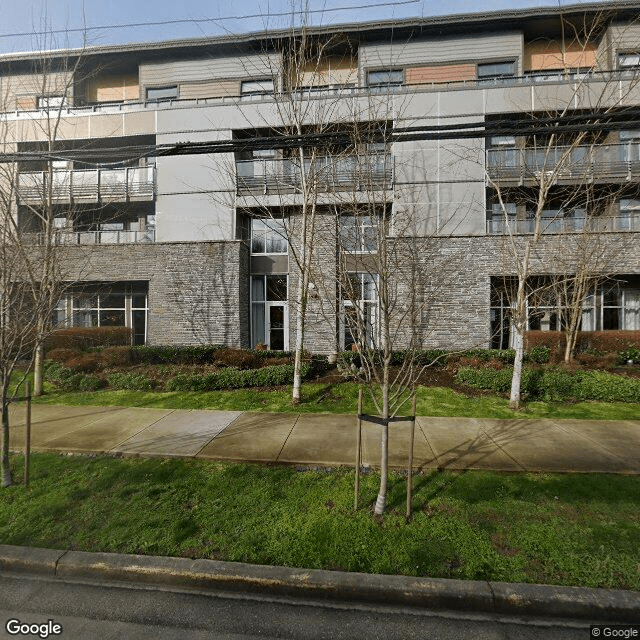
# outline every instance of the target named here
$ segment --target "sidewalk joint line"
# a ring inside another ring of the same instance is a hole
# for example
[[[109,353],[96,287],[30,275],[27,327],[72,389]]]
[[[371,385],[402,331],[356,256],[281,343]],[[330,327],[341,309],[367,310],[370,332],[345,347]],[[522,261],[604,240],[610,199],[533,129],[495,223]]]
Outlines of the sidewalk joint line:
[[[601,444],[596,440],[578,430],[572,428],[568,426],[563,426],[562,424],[551,419],[551,422],[558,428],[566,433],[574,434],[579,436],[591,443],[595,444],[597,448],[601,449],[606,452],[610,455],[626,463],[627,461],[625,458],[608,449],[607,447]]]
[[[220,435],[223,433],[246,413],[246,411],[242,411],[234,418],[222,429],[211,438],[203,444],[199,450],[194,454],[186,457],[195,459],[208,445]]]
[[[293,430],[297,424],[301,415],[302,414],[298,413],[294,422],[282,445],[280,450],[277,456],[275,457],[274,462],[277,462],[283,451]]]
[[[519,467],[524,471],[529,471],[521,462],[511,455],[504,449],[501,446],[490,434],[483,426],[481,430],[486,436],[501,452],[515,463]]]

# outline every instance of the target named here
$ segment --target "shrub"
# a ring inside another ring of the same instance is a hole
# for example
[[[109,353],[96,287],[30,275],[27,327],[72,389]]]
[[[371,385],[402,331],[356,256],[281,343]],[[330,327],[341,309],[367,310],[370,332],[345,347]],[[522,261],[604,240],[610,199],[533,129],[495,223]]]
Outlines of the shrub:
[[[216,362],[240,369],[250,369],[259,366],[259,359],[252,353],[238,349],[228,348],[216,350],[215,357]]]
[[[70,359],[71,360],[66,361],[65,366],[76,372],[90,372],[95,371],[99,368],[100,364],[99,356],[94,353],[85,353]]]
[[[584,400],[594,400],[610,402],[640,402],[640,380],[599,371],[589,371],[579,374],[579,380],[575,390],[576,398]]]
[[[633,363],[640,364],[640,347],[636,346],[630,346],[625,349],[619,352],[615,362],[618,364],[626,364],[630,359]]]
[[[105,346],[130,345],[132,340],[132,329],[125,327],[93,327],[89,328],[78,328],[60,329],[53,331],[47,339],[45,346],[46,350],[50,350],[64,348],[85,350],[96,347]]]
[[[213,364],[216,360],[216,353],[225,348],[221,345],[211,345],[173,346],[164,345],[160,346],[137,345],[131,348],[131,355],[133,363],[148,364]]]
[[[107,380],[110,387],[116,390],[145,391],[152,391],[155,383],[155,381],[143,375],[130,372],[125,373],[115,372],[108,376]]]
[[[580,364],[591,369],[613,370],[615,368],[618,358],[615,354],[585,353],[576,354],[575,360]]]
[[[80,351],[76,349],[59,348],[51,350],[47,354],[47,358],[52,361],[60,363],[64,363],[73,358],[75,358],[81,355]]]
[[[527,354],[527,359],[531,362],[539,364],[545,364],[549,362],[551,355],[551,351],[550,347],[542,344],[538,344],[530,349]]]
[[[79,391],[95,391],[101,389],[104,385],[104,381],[100,377],[91,375],[84,375],[79,383]]]
[[[278,386],[293,383],[293,364],[285,365],[268,366],[259,369],[241,370],[230,367],[225,368],[218,372],[205,374],[180,374],[166,382],[165,391],[205,391],[219,389],[229,389],[249,387],[272,386]],[[308,362],[302,365],[302,377],[308,376],[312,368]]]
[[[131,348],[130,346],[110,346],[101,350],[100,354],[100,358],[103,363],[108,366],[125,366],[131,364],[132,357]]]
[[[524,369],[521,388],[523,396],[528,398],[543,397],[548,400],[560,401],[572,398],[583,400],[594,400],[614,402],[640,402],[640,380],[599,371],[570,371],[554,367],[545,369]],[[462,368],[456,377],[457,380],[471,386],[499,393],[506,393],[510,388],[512,369],[497,371],[490,369],[478,369]]]

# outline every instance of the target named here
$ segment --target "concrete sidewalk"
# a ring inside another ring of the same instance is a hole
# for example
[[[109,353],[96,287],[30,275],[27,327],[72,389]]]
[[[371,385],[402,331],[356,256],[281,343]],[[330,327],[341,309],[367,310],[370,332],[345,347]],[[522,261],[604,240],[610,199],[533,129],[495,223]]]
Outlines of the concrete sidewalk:
[[[280,414],[206,410],[181,410],[111,407],[85,407],[32,405],[32,450],[80,453],[101,453],[142,456],[179,457],[326,466],[355,465],[356,423],[355,415],[284,413]],[[514,420],[417,417],[413,463],[417,470],[440,469],[479,469],[509,471],[562,471],[640,474],[640,420],[633,421],[524,419]],[[390,428],[390,466],[406,467],[410,427],[409,423],[393,423]],[[374,467],[379,463],[380,426],[363,422],[362,445],[362,465]],[[11,447],[15,451],[23,451],[25,411],[23,406],[11,406]]]

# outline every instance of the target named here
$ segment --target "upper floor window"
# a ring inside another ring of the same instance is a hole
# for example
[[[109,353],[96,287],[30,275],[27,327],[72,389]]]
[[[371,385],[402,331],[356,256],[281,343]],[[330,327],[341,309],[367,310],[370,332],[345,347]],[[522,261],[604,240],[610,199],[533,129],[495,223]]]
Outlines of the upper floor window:
[[[636,162],[640,161],[640,130],[635,130],[631,131],[620,131],[620,142],[621,160],[624,162]]]
[[[251,221],[251,250],[252,254],[287,254],[287,235],[284,220],[280,219],[264,218],[253,218]]]
[[[67,105],[67,101],[66,96],[62,95],[48,95],[46,96],[41,96],[37,98],[37,105],[38,109],[57,109],[65,107]]]
[[[401,69],[387,69],[381,70],[369,71],[367,77],[367,83],[369,87],[376,88],[383,88],[401,86],[404,81],[404,71]]]
[[[341,249],[347,252],[360,253],[369,253],[377,251],[378,243],[378,236],[380,221],[378,216],[364,215],[342,215],[340,218],[340,233]]]
[[[625,230],[640,230],[640,199],[620,199],[620,219],[618,228]]]
[[[622,53],[618,54],[618,69],[627,69],[640,68],[640,52],[633,53]]]
[[[489,166],[496,167],[514,167],[518,165],[518,151],[516,147],[516,140],[514,136],[505,135],[489,137],[487,141],[489,151],[487,159]]]
[[[176,99],[178,98],[178,88],[177,84],[172,86],[156,87],[151,87],[147,88],[146,93],[146,99],[158,101]]]
[[[516,72],[516,61],[503,61],[505,62],[483,63],[477,64],[477,77],[479,81],[494,81],[506,79],[514,77]]]
[[[273,79],[261,79],[259,80],[255,80],[243,81],[241,84],[241,96],[256,95],[265,95],[274,93],[274,83]]]

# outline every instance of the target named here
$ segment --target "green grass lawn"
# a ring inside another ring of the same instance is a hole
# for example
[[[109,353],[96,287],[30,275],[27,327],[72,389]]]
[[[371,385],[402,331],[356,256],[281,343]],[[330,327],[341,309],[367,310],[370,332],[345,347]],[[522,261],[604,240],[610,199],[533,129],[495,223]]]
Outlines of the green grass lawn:
[[[353,512],[353,473],[339,470],[330,473],[301,471],[289,468],[190,460],[128,459],[37,454],[32,459],[31,485],[28,491],[20,484],[0,491],[0,543],[51,548],[209,558],[265,564],[407,575],[640,589],[640,478],[608,475],[503,474],[484,472],[435,472],[415,478],[413,522],[404,523],[405,481],[395,474],[390,479],[389,512],[380,520],[370,512],[377,493],[377,475],[363,476],[360,511]],[[12,456],[15,478],[21,475],[22,457]]]
[[[35,401],[44,404],[89,405],[111,405],[175,409],[208,409],[276,412],[333,413],[354,413],[357,405],[357,384],[345,382],[333,384],[306,383],[303,387],[303,402],[297,406],[292,406],[289,387],[276,390],[246,389],[227,391],[195,392],[137,392],[133,391],[61,392],[51,385],[47,385],[47,394]],[[509,418],[635,419],[640,418],[640,405],[635,403],[580,402],[573,404],[544,402],[540,401],[527,403],[521,412],[510,411],[507,398],[490,395],[468,397],[449,388],[421,387],[418,396],[417,411],[419,415],[450,417]],[[369,405],[364,410],[373,413],[373,407]]]

